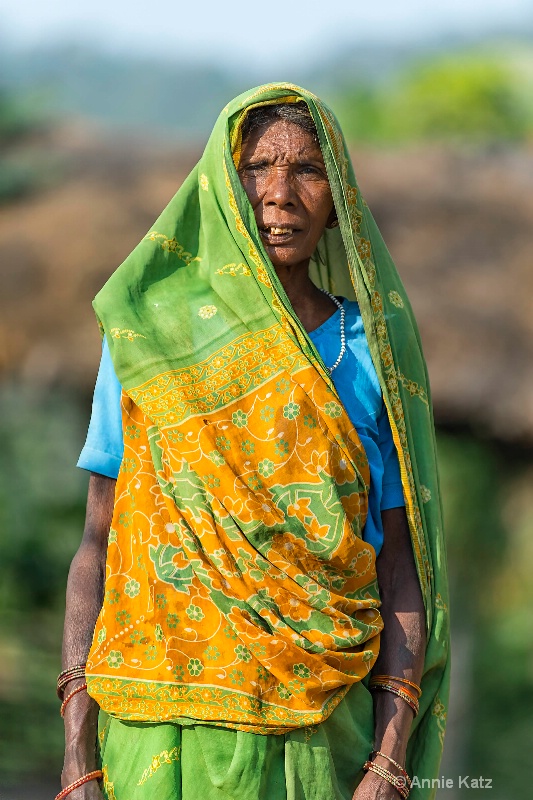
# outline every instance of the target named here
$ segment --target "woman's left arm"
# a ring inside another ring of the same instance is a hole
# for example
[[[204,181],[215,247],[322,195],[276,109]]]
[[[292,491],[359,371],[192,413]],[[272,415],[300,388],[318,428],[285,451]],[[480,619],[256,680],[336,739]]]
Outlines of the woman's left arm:
[[[382,512],[384,543],[377,560],[377,572],[382,604],[381,610],[384,626],[381,636],[380,653],[373,670],[374,674],[387,675],[405,678],[419,685],[423,668],[426,642],[424,606],[414,560],[409,528],[404,508],[393,508]],[[375,691],[374,696],[375,727],[374,748],[389,756],[400,764],[404,766],[408,739],[414,715],[407,702],[387,691]],[[374,773],[368,772],[356,790],[352,800],[397,800],[400,796],[396,789]],[[398,775],[398,770],[382,757],[376,757],[376,763]]]

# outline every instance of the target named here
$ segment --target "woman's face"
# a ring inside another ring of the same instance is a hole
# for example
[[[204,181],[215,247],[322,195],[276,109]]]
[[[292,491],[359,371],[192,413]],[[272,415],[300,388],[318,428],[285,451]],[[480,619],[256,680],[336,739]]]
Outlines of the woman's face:
[[[243,142],[238,174],[253,209],[258,228],[267,253],[275,268],[307,266],[326,225],[333,216],[333,201],[322,153],[312,135],[295,124],[284,120],[276,120],[253,131]]]

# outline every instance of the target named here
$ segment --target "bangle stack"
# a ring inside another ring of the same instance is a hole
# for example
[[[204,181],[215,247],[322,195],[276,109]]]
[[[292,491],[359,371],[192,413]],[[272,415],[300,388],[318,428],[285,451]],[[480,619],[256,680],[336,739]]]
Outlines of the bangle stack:
[[[407,782],[403,775],[395,775],[389,770],[384,767],[381,767],[373,761],[365,761],[363,768],[365,772],[373,772],[396,789],[399,795],[405,800],[409,797],[410,788],[411,784]]]
[[[422,693],[421,689],[419,685],[405,678],[401,677],[386,675],[377,675],[372,677],[373,679],[380,680],[392,680],[406,685],[414,689],[418,697],[420,697]]]
[[[409,796],[412,782],[406,770],[397,762],[389,756],[380,751],[373,751],[363,766],[365,772],[369,771],[373,772],[386,781],[395,788],[403,799],[406,800]],[[393,766],[397,768],[400,773],[399,775],[395,775],[389,770],[375,763],[374,759],[377,755],[389,761]]]
[[[64,691],[67,684],[73,680],[81,678],[85,678],[85,672],[86,664],[80,664],[63,670],[59,675],[57,681],[57,693],[58,697],[62,702],[64,694]]]
[[[410,788],[411,782],[408,774],[404,768],[399,763],[389,756],[378,750],[379,751],[373,751],[370,755],[370,760],[373,760],[377,755],[387,760],[396,767],[404,778]]]
[[[415,683],[404,678],[386,675],[378,675],[372,677],[369,683],[369,687],[370,691],[389,691],[404,700],[410,707],[413,711],[415,716],[419,713],[419,699],[422,693],[420,687]]]
[[[69,794],[76,789],[89,782],[93,780],[98,780],[102,778],[103,774],[102,770],[95,770],[81,777],[65,788],[56,796],[55,800],[62,800]]]

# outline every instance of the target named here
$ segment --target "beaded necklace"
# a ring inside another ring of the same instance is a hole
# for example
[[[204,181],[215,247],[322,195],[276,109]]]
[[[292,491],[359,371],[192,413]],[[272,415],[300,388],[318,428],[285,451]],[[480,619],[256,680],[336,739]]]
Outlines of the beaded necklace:
[[[346,351],[345,322],[345,310],[341,302],[332,294],[324,289],[320,290],[329,297],[335,304],[340,311],[340,329],[341,347],[339,355],[334,364],[330,368],[326,367],[330,375],[339,365]]]

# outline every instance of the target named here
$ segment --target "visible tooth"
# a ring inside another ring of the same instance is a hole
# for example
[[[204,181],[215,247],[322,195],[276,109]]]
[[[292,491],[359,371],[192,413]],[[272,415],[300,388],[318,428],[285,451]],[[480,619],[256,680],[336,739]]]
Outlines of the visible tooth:
[[[292,233],[292,229],[286,228],[272,227],[271,230],[271,234],[278,235],[280,235],[288,233]]]

